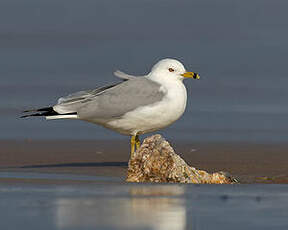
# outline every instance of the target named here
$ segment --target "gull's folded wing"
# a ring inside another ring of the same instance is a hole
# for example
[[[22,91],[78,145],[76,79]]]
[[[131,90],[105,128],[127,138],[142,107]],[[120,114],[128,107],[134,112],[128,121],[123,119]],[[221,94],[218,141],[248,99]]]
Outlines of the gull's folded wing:
[[[117,83],[117,84],[110,85],[98,88],[91,90],[80,91],[75,93],[69,94],[68,96],[62,97],[58,99],[58,103],[54,106],[53,105],[54,110],[58,112],[59,113],[64,113],[77,112],[77,109],[84,103],[94,97],[119,84],[121,83]]]
[[[125,81],[118,84],[87,91],[82,91],[60,99],[58,104],[52,108],[59,113],[66,113],[77,112],[80,119],[86,119],[97,118],[110,119],[121,116],[128,112],[143,106],[152,104],[161,101],[165,93],[160,89],[161,85],[144,77],[145,78],[136,78]]]

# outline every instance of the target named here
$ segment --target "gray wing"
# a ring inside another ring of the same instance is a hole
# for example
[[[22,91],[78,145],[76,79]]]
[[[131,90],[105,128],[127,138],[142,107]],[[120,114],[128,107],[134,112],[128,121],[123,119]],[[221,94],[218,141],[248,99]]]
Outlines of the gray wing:
[[[95,96],[99,94],[104,92],[104,91],[117,85],[117,84],[113,84],[115,85],[104,86],[106,87],[97,88],[93,90],[80,91],[58,99],[58,104],[62,104],[62,105],[76,102],[84,100],[88,98],[94,97]],[[119,84],[121,83],[117,83]]]
[[[137,78],[125,81],[119,84],[111,86],[97,93],[92,96],[86,97],[70,104],[78,115],[80,119],[110,119],[120,117],[126,113],[135,109],[139,107],[154,103],[160,101],[164,97],[164,93],[160,89],[161,85],[144,77],[140,78]],[[92,94],[89,91],[88,94]],[[65,104],[62,103],[63,107]]]
[[[113,84],[115,85],[111,85],[99,88],[92,90],[80,91],[58,99],[58,104],[71,103],[88,98],[92,97],[102,92],[107,89],[114,87],[114,86],[118,84]],[[119,70],[116,70],[114,73],[115,76],[123,80],[124,81],[136,79],[137,77],[137,76],[135,76],[127,74]],[[138,76],[139,77],[143,77],[142,76]]]
[[[112,88],[118,84],[121,84],[119,83],[111,85],[110,85],[98,88],[92,90],[80,91],[58,99],[58,102],[53,108],[55,111],[61,114],[64,113],[68,113],[77,112],[77,111],[82,105],[84,103],[92,98],[93,98],[104,92],[108,89]]]

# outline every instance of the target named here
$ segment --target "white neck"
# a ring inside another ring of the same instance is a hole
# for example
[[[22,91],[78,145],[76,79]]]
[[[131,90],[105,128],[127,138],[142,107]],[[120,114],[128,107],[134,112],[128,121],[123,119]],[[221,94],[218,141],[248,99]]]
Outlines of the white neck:
[[[161,84],[162,85],[166,85],[167,83],[170,84],[174,83],[179,82],[183,84],[183,79],[182,77],[172,76],[168,76],[165,74],[155,74],[151,73],[146,76],[146,77],[151,80]]]

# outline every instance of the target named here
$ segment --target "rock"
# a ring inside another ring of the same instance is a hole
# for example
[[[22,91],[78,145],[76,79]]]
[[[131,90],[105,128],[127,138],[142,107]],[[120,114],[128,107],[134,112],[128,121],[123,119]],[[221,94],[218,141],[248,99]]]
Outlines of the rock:
[[[128,169],[127,182],[161,182],[184,183],[190,183],[229,184],[238,182],[227,173],[223,172],[218,172],[210,174],[205,171],[196,169],[190,166],[178,155],[174,151],[170,145],[161,135],[157,134],[146,138],[143,142],[141,146],[130,159]]]

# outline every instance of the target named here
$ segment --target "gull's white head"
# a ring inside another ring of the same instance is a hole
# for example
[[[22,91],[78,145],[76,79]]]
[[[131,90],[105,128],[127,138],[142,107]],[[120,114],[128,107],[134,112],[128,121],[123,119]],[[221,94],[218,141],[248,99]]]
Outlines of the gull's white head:
[[[152,68],[150,75],[154,77],[160,78],[164,77],[167,78],[171,78],[175,79],[182,80],[185,78],[189,78],[200,79],[200,78],[199,74],[192,72],[187,72],[185,69],[184,65],[180,62],[178,60],[172,59],[166,58],[168,59],[163,59],[156,63]]]

